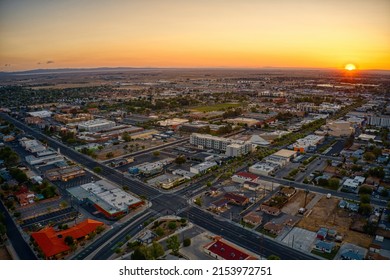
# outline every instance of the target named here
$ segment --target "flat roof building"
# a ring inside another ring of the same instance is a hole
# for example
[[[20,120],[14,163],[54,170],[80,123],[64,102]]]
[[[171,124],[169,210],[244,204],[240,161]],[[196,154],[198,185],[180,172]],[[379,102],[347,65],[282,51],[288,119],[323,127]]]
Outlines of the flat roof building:
[[[115,126],[115,122],[104,119],[94,119],[96,120],[92,120],[84,122],[78,124],[78,128],[79,130],[83,130],[91,132],[97,132],[107,130],[114,127]]]
[[[68,192],[80,201],[92,203],[98,211],[102,212],[106,217],[113,218],[129,213],[130,210],[139,206],[144,203],[141,200],[126,192],[113,185],[107,181],[103,180],[98,180],[100,181],[88,183],[80,186],[71,188],[67,190]]]
[[[205,173],[211,168],[218,165],[217,164],[216,162],[204,162],[190,167],[190,172],[196,174],[200,174]]]
[[[249,172],[259,175],[263,175],[267,176],[273,174],[280,166],[277,164],[269,162],[259,162],[249,167]]]

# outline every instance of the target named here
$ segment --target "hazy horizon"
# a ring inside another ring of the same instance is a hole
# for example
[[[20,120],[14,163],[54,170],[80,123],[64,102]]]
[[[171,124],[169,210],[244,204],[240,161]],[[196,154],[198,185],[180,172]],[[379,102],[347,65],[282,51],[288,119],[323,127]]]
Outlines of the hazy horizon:
[[[353,63],[360,69],[390,70],[390,16],[390,2],[385,0],[363,1],[334,0],[322,1],[299,0],[251,1],[216,0],[182,1],[175,0],[159,1],[155,0],[137,1],[72,0],[66,1],[24,0],[19,1],[5,0],[0,3],[0,71],[11,72],[38,69],[118,67],[152,68],[311,68],[342,69],[348,63]]]

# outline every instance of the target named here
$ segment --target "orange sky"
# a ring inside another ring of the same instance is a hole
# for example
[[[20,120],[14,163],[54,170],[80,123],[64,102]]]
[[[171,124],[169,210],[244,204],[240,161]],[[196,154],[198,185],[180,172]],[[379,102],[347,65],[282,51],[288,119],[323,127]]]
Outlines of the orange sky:
[[[135,1],[107,0],[1,0],[0,5],[0,71],[10,71],[41,68],[88,67],[112,66],[151,67],[287,67],[341,68],[347,63],[356,63],[360,69],[390,69],[390,1],[386,0],[295,0],[198,0],[194,1],[166,0],[162,1],[152,0]]]

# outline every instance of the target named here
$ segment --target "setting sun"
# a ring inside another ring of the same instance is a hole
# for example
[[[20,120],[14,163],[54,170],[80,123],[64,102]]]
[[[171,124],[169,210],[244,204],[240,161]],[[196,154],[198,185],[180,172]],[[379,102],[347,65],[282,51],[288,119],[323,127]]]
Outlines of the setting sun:
[[[348,64],[345,66],[345,70],[351,71],[356,70],[356,66],[353,64]]]

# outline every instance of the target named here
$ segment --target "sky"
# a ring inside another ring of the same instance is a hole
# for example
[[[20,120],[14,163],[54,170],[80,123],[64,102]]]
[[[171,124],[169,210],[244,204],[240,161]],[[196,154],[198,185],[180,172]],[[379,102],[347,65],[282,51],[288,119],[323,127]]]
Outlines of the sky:
[[[343,68],[346,63],[353,63],[360,69],[377,69],[390,70],[390,0],[200,0],[4,0],[0,0],[0,71],[16,71],[32,69],[108,67],[230,67],[255,68],[270,67]]]

